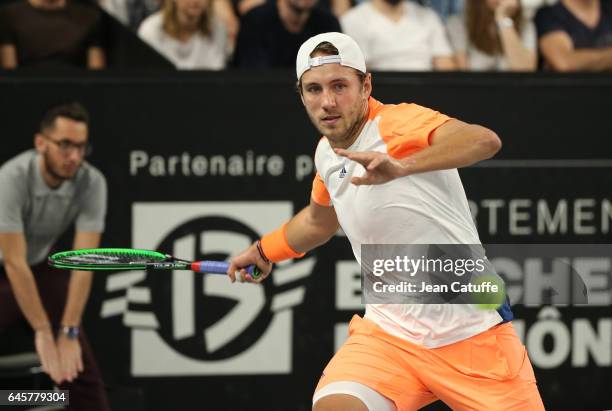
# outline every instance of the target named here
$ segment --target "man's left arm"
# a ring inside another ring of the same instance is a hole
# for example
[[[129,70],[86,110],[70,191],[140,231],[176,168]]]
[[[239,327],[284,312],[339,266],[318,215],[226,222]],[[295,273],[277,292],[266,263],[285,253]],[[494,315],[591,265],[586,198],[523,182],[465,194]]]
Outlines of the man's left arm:
[[[350,152],[340,149],[335,152],[357,162],[366,168],[366,173],[361,177],[353,177],[351,181],[355,184],[382,184],[396,178],[424,172],[465,167],[489,158],[499,151],[501,144],[499,137],[491,130],[478,125],[473,125],[454,119],[450,119],[429,134],[429,146],[411,155],[401,159],[396,159],[385,153],[373,152]]]
[[[407,169],[408,174],[412,174],[430,171],[449,169],[469,166],[478,162],[493,157],[501,148],[501,141],[494,131],[481,126],[469,124],[455,119],[451,119],[433,131],[429,138],[430,146],[400,161],[404,164],[408,165]]]
[[[90,293],[93,275],[91,271],[76,271],[72,271],[68,289],[67,299],[61,323],[61,329],[59,334],[57,343],[60,360],[60,364],[66,379],[70,381],[77,377],[78,373],[83,371],[83,367],[80,344],[73,327],[80,327],[83,313],[85,307]],[[95,248],[99,247],[101,234],[96,232],[76,232],[74,239],[73,249]]]

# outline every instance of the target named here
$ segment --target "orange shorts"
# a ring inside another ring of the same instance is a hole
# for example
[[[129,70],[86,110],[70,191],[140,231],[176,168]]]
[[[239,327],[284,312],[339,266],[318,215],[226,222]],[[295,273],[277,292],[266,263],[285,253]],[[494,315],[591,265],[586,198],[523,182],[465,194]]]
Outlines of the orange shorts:
[[[524,411],[545,410],[537,388],[535,377],[525,348],[518,337],[511,323],[501,324],[465,340],[438,348],[425,348],[391,335],[369,320],[354,316],[350,323],[348,339],[326,367],[316,389],[320,389],[329,383],[340,381],[353,381],[366,385],[394,402],[398,411],[416,410],[439,399],[455,410],[485,410]]]

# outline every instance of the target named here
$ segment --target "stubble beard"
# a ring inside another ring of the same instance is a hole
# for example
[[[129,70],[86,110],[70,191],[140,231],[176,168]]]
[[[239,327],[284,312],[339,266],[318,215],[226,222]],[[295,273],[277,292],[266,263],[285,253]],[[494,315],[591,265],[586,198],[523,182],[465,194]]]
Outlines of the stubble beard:
[[[345,133],[337,137],[330,138],[322,129],[318,130],[329,139],[333,147],[339,147],[346,148],[350,146],[354,141],[357,137],[357,133],[358,133],[368,114],[368,104],[366,99],[363,106],[359,109],[360,113],[352,124],[348,128]]]
[[[74,178],[76,174],[75,171],[74,175],[68,176],[61,174],[55,166],[47,153],[43,154],[43,159],[45,166],[46,171],[56,180],[63,182],[63,181],[70,180]],[[77,170],[78,172],[78,167]]]

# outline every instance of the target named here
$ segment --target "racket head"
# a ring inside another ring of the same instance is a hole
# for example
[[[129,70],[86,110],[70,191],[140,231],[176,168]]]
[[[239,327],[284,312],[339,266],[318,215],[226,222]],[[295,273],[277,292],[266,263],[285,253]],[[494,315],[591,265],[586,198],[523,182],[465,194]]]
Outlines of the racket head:
[[[52,255],[48,258],[48,264],[56,268],[66,269],[87,270],[137,270],[146,269],[148,264],[168,261],[172,257],[156,251],[139,249],[121,248],[97,248],[95,249],[84,249],[59,252]]]

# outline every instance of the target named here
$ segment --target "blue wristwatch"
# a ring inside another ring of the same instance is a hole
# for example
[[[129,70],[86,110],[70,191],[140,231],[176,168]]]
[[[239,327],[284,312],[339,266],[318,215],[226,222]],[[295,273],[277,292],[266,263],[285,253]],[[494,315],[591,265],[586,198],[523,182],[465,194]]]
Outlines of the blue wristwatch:
[[[59,332],[63,335],[70,339],[78,339],[79,333],[80,330],[78,326],[61,326]]]

